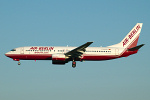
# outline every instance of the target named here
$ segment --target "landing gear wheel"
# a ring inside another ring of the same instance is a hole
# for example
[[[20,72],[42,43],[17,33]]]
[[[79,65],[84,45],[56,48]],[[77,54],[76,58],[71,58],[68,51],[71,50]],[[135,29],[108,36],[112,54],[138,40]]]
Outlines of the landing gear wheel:
[[[21,65],[20,61],[18,61],[18,65]]]
[[[76,62],[74,60],[72,63],[72,67],[75,68],[76,66]]]

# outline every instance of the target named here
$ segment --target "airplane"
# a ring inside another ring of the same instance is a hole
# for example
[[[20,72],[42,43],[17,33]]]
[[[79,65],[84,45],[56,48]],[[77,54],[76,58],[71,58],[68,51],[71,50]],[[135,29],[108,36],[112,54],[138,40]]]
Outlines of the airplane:
[[[20,47],[13,49],[5,54],[7,57],[11,58],[15,61],[18,61],[18,65],[21,65],[20,60],[52,60],[52,64],[64,65],[70,61],[72,61],[72,67],[75,68],[76,66],[76,61],[94,61],[109,60],[124,57],[128,57],[129,55],[136,54],[141,47],[145,45],[143,44],[137,46],[137,44],[142,27],[143,23],[137,23],[133,28],[125,37],[120,43],[105,47],[88,47],[94,42],[88,42],[78,47],[73,47],[65,46],[67,47],[49,46],[36,46]]]

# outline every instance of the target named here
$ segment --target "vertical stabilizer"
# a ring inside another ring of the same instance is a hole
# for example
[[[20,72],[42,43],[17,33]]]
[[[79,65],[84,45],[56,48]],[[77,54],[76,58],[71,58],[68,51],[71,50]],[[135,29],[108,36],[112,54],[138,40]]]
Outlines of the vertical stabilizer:
[[[108,47],[117,47],[130,48],[137,46],[137,44],[139,37],[142,27],[143,23],[137,23],[133,28],[126,36],[120,43],[119,43]]]

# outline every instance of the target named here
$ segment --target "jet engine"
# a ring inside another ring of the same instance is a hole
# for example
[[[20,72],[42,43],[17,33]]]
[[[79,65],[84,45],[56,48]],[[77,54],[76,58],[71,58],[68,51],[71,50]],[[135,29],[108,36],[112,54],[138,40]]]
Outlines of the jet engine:
[[[53,54],[52,57],[52,64],[64,64],[68,62],[66,59],[69,57],[67,57],[63,54]]]

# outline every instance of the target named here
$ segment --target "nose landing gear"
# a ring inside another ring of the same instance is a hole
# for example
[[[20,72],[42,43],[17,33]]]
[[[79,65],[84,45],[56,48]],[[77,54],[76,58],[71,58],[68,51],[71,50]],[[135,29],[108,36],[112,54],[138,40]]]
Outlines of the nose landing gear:
[[[21,59],[13,59],[14,61],[18,61],[18,65],[21,65],[20,60]]]
[[[18,61],[18,65],[21,65],[20,61]]]

